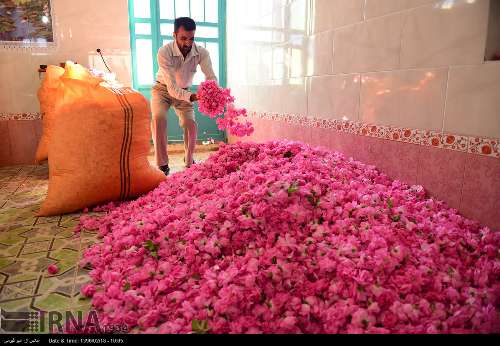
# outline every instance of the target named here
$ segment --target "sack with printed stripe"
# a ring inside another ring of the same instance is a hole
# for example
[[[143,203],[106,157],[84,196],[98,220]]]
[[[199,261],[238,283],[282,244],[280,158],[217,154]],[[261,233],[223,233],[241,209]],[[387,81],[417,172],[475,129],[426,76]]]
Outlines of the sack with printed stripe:
[[[65,69],[57,66],[49,65],[46,71],[45,76],[40,88],[37,93],[39,101],[43,127],[42,135],[37,147],[36,156],[36,161],[39,165],[48,158],[48,144],[52,135],[52,131],[55,113],[54,110],[56,99],[58,89],[60,85],[60,77],[65,73]]]
[[[129,88],[113,88],[103,83],[101,79],[93,77],[82,66],[67,64],[66,68],[68,73],[61,77],[61,85],[57,90],[55,109],[56,120],[53,124],[52,133],[48,148],[49,172],[49,185],[47,197],[42,206],[38,216],[51,216],[69,213],[115,201],[125,201],[139,196],[156,188],[167,177],[158,169],[149,164],[148,158],[151,137],[149,104],[143,95]]]

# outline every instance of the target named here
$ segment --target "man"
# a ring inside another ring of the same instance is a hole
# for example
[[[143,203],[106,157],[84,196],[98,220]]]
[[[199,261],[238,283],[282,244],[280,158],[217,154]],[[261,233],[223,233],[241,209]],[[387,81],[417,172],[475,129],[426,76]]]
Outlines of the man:
[[[203,47],[194,44],[196,24],[191,18],[182,17],[176,19],[174,25],[174,41],[159,49],[158,56],[159,70],[157,76],[157,81],[152,89],[151,107],[152,111],[152,132],[155,150],[156,165],[167,175],[169,174],[169,160],[167,150],[167,113],[171,105],[179,119],[179,123],[184,132],[185,156],[185,163],[187,168],[194,164],[193,155],[197,140],[197,127],[193,105],[198,99],[197,94],[188,91],[199,64],[207,80],[217,80],[213,70],[209,52]]]

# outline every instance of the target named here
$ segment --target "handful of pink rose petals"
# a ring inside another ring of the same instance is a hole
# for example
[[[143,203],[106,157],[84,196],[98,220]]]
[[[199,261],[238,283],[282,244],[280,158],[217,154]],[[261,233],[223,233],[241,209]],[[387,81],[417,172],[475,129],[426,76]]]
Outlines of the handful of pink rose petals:
[[[241,116],[246,117],[247,114],[246,109],[238,109],[234,107],[233,103],[235,99],[231,94],[229,89],[223,88],[218,85],[216,81],[209,80],[202,83],[199,87],[198,94],[199,111],[212,119],[222,115],[227,107],[224,117],[217,118],[217,123],[220,130],[229,130],[230,134],[240,137],[249,136],[254,132],[252,124],[248,121],[241,123],[237,120]]]
[[[228,103],[234,102],[234,99],[231,95],[229,89],[222,88],[218,85],[216,81],[209,80],[202,83],[199,87],[198,93],[198,97],[199,111],[204,114],[208,116],[212,119],[224,113],[225,108]]]

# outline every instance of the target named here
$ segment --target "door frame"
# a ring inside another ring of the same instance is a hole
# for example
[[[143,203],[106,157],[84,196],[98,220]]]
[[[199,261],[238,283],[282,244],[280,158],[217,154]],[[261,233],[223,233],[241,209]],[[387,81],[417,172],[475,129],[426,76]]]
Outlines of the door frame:
[[[150,99],[152,85],[144,84],[140,84],[138,79],[136,55],[137,51],[136,44],[136,39],[146,39],[152,41],[152,50],[151,55],[153,62],[153,81],[155,80],[158,69],[157,52],[163,45],[163,40],[173,40],[172,35],[161,35],[160,24],[174,24],[174,19],[160,19],[160,7],[159,0],[150,0],[150,18],[138,18],[134,17],[134,0],[128,0],[129,25],[132,68],[132,76],[133,88],[143,94],[146,98]],[[226,75],[227,71],[226,66],[226,0],[217,0],[218,6],[218,23],[201,22],[197,21],[197,26],[205,26],[218,28],[218,38],[196,38],[194,42],[215,42],[219,44],[219,83],[222,87],[226,87],[227,79]],[[219,131],[214,119],[199,114],[195,105],[195,109],[199,130],[198,140],[206,140],[209,138],[213,138],[227,142],[227,135],[225,131]],[[169,129],[168,142],[178,142],[183,141],[183,132],[178,125],[178,119],[171,109],[168,116]],[[146,23],[151,24],[151,35],[135,34],[135,28],[137,23]],[[210,126],[211,133],[203,133],[203,126]],[[191,88],[193,92],[197,92],[198,86],[194,84]],[[185,0],[190,4],[192,0]],[[175,0],[173,0],[175,10]]]

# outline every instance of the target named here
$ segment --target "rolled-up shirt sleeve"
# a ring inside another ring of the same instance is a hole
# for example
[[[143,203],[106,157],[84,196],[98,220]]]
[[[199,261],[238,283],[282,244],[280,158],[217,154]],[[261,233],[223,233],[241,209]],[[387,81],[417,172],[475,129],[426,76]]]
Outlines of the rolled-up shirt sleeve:
[[[158,58],[159,70],[162,76],[168,91],[169,95],[176,99],[185,101],[190,102],[190,98],[192,93],[179,87],[176,82],[174,67],[170,57],[162,53],[161,49],[158,53]]]
[[[209,52],[206,50],[202,50],[201,55],[200,67],[206,78],[206,80],[213,80],[217,81],[217,78],[213,70],[212,64]]]

